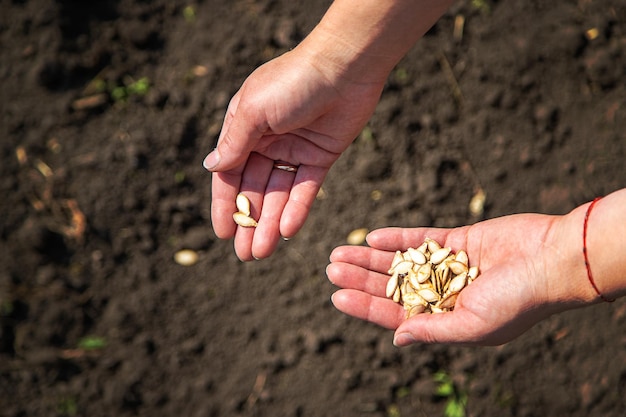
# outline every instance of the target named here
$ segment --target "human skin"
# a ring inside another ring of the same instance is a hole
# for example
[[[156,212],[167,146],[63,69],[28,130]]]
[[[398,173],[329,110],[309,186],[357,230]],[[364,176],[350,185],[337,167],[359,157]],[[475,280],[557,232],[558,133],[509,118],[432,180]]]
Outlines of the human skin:
[[[437,20],[451,4],[451,0],[336,0],[313,31],[294,49],[260,67],[249,76],[229,104],[216,149],[205,158],[204,166],[212,172],[212,220],[214,231],[219,238],[233,238],[236,255],[244,261],[268,257],[273,253],[280,238],[291,238],[302,227],[324,179],[332,165],[357,136],[373,113],[389,73],[408,50]],[[253,218],[259,222],[256,228],[240,228],[231,220],[235,209],[235,196],[242,191],[251,201]],[[300,167],[296,174],[272,168],[277,159]]]
[[[386,228],[371,232],[366,239],[370,247],[345,246],[336,248],[331,254],[327,274],[331,282],[342,288],[333,295],[332,300],[337,309],[349,315],[395,330],[394,345],[404,346],[416,343],[439,343],[473,345],[496,345],[508,342],[552,314],[597,303],[602,300],[591,284],[583,256],[583,225],[589,202],[562,216],[534,214],[519,214],[487,220],[470,226],[448,229],[426,228]],[[385,286],[389,277],[386,272],[396,251],[419,245],[427,236],[456,251],[467,250],[471,264],[479,266],[481,272],[478,278],[460,293],[453,311],[439,314],[420,314],[406,320],[404,308],[385,297]],[[598,201],[589,215],[586,244],[592,276],[601,294],[608,300],[626,296],[626,257],[620,256],[621,250],[626,244],[626,188],[611,194]]]
[[[270,256],[281,237],[291,238],[303,225],[328,170],[359,133],[373,112],[388,74],[414,43],[429,29],[451,4],[451,0],[336,0],[318,25],[304,41],[291,51],[263,65],[250,75],[230,102],[216,149],[205,158],[204,166],[213,173],[212,194],[212,217],[215,234],[221,238],[234,238],[235,251],[240,259],[246,261]],[[415,343],[499,344],[510,340],[552,314],[598,302],[599,297],[591,285],[581,252],[582,229],[588,203],[563,216],[522,214],[494,219],[457,229],[380,229],[367,236],[370,247],[341,247],[334,250],[327,271],[329,279],[341,288],[333,297],[334,306],[345,313],[395,330],[394,343],[399,346]],[[452,313],[416,316],[406,321],[402,307],[383,296],[387,270],[395,251],[419,244],[427,235],[454,249],[466,249],[472,261],[480,265],[481,277],[459,295],[455,309]],[[626,192],[622,189],[603,199],[596,205],[590,218],[587,245],[591,268],[600,292],[609,298],[623,297],[626,285],[621,273],[626,265],[623,257],[616,255],[617,248],[624,247]],[[240,228],[232,221],[236,195],[241,191],[251,200],[252,216],[259,222],[256,228]],[[296,174],[272,168],[276,159],[300,166]]]

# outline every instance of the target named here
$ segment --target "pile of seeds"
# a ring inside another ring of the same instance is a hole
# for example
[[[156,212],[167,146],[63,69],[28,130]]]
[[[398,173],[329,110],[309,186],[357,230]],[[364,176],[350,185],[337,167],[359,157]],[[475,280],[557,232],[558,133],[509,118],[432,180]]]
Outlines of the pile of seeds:
[[[477,266],[470,267],[467,253],[462,250],[454,254],[450,247],[443,247],[433,239],[428,238],[417,248],[410,248],[405,252],[397,251],[388,272],[392,275],[386,286],[386,296],[403,305],[407,313],[407,318],[423,312],[439,313],[453,310],[459,292],[473,281],[480,274]]]
[[[256,227],[257,223],[250,215],[250,203],[247,197],[243,194],[239,193],[236,198],[236,206],[239,211],[233,214],[234,222],[243,227]]]

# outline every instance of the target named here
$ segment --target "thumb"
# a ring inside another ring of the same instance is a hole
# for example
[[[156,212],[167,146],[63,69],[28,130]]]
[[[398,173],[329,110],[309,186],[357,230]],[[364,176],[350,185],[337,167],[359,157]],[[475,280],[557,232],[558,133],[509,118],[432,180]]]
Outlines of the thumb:
[[[467,345],[484,344],[489,345],[503,343],[491,338],[490,330],[485,327],[485,323],[465,308],[451,312],[434,314],[423,314],[417,315],[402,323],[396,330],[394,336],[394,345],[400,347],[415,343],[436,344],[440,343],[447,344],[460,344]]]
[[[247,160],[250,153],[262,136],[265,129],[259,127],[268,123],[258,123],[257,117],[250,112],[243,109],[239,104],[238,95],[230,103],[224,123],[216,148],[207,155],[203,162],[203,166],[208,170],[212,172],[227,171],[243,165]]]
[[[424,343],[429,344],[449,342],[452,335],[450,331],[454,331],[454,326],[449,324],[449,320],[452,314],[445,314],[428,314],[415,316],[409,320],[402,323],[395,331],[393,344],[399,347],[406,346],[415,343]]]

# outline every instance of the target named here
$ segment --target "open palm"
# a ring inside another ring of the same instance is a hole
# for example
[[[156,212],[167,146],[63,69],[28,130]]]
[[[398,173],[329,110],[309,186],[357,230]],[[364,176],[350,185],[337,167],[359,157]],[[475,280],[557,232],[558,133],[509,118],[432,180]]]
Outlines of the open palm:
[[[558,216],[519,214],[495,219],[456,229],[437,229],[421,228],[411,229],[389,228],[377,230],[369,234],[367,241],[371,247],[338,247],[333,252],[326,274],[334,284],[343,288],[333,295],[333,302],[340,311],[396,331],[395,344],[404,345],[416,342],[494,345],[509,341],[549,315],[573,307],[560,297],[565,290],[561,287],[560,273],[568,271],[558,265],[568,265],[569,261],[561,249],[553,244],[558,233]],[[471,265],[480,265],[480,276],[459,294],[454,311],[440,314],[419,314],[407,320],[403,308],[385,296],[387,273],[395,251],[418,246],[427,236],[456,251],[463,249],[467,251]]]

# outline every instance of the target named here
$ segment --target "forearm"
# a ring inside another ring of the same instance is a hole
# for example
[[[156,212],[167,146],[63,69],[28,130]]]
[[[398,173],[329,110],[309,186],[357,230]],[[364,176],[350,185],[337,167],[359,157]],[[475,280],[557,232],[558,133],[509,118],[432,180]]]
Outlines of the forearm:
[[[612,193],[597,202],[589,212],[590,203],[580,206],[562,218],[553,239],[554,245],[560,247],[564,257],[551,265],[552,286],[555,290],[555,295],[561,294],[556,298],[570,302],[587,304],[602,300],[599,293],[606,299],[615,299],[626,295],[626,256],[621,254],[626,246],[626,188]],[[586,246],[583,241],[585,217],[588,213]],[[586,247],[591,279],[586,267],[583,246]],[[598,292],[594,288],[591,281],[595,282]]]
[[[443,14],[454,0],[335,0],[321,21],[299,47],[311,54],[314,63],[330,68],[333,72],[346,77],[352,82],[384,82],[391,70],[413,45]]]

